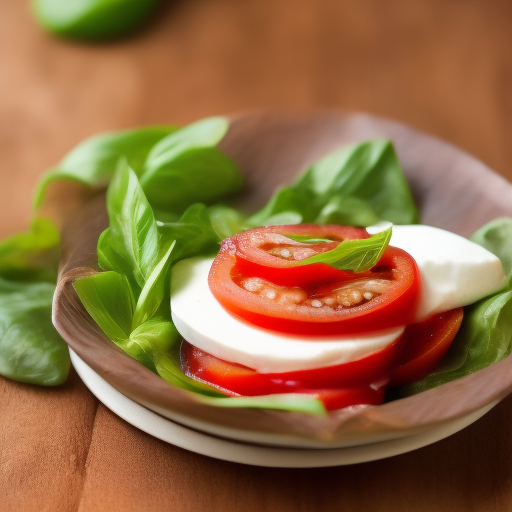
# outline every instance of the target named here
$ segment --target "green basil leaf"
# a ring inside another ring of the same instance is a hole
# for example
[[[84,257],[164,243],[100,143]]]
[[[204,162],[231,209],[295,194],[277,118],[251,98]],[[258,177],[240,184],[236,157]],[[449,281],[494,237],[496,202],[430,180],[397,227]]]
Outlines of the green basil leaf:
[[[171,126],[156,126],[130,130],[126,130],[100,134],[89,138],[79,144],[69,153],[65,156],[56,169],[49,172],[43,178],[36,193],[35,206],[39,206],[42,202],[47,187],[51,182],[62,179],[75,181],[91,187],[106,187],[111,179],[121,158],[125,158],[131,168],[137,173],[141,172],[148,153],[159,141],[178,129]]]
[[[135,301],[129,283],[126,276],[112,271],[95,274],[77,279],[73,285],[82,303],[91,317],[109,338],[116,343],[121,343],[130,337]]]
[[[276,192],[264,208],[249,218],[248,223],[252,226],[308,223],[313,221],[317,215],[317,208],[315,203],[310,196],[302,191],[291,188],[283,188]]]
[[[195,203],[201,203],[212,204],[239,190],[242,185],[241,175],[235,163],[228,157],[215,148],[201,148],[189,150],[177,156],[153,174],[143,174],[141,178],[141,184],[151,204],[157,209],[177,213],[183,212],[186,208]]]
[[[378,233],[367,239],[357,240],[347,240],[342,242],[333,250],[312,256],[294,264],[300,266],[316,263],[324,263],[340,270],[345,270],[352,271],[357,273],[366,271],[377,264],[389,243],[392,232],[392,227],[386,230]]]
[[[65,0],[32,0],[32,8],[35,16],[41,25],[50,32],[58,35],[76,39],[91,40],[106,40],[124,35],[141,26],[151,13],[159,0]]]
[[[103,270],[113,270],[125,274],[133,285],[133,281],[142,289],[158,260],[159,252],[159,235],[156,221],[152,210],[140,186],[136,175],[125,163],[121,163],[112,180],[107,193],[107,205],[110,221],[110,227],[108,233],[101,236],[99,243],[99,264]]]
[[[268,395],[248,397],[210,398],[202,398],[201,401],[213,406],[228,408],[252,408],[282,410],[303,413],[318,416],[326,415],[326,410],[323,404],[320,400],[301,394],[275,394],[273,395]]]
[[[174,213],[181,213],[188,207],[195,203],[211,204],[240,189],[243,181],[237,166],[231,159],[218,150],[216,146],[223,138],[229,126],[228,121],[220,116],[201,120],[177,131],[160,141],[148,155],[140,182],[151,204],[157,209]]]
[[[512,346],[512,291],[507,291],[482,300],[466,308],[462,325],[452,345],[436,370],[428,376],[417,382],[400,388],[400,396],[412,395],[468,375],[499,361],[511,354]]]
[[[509,279],[509,287],[512,287],[512,218],[498,218],[485,225],[472,235],[471,240],[485,248],[497,256],[501,261],[505,272]]]
[[[160,141],[151,151],[147,157],[145,166],[146,170],[145,174],[147,179],[185,152],[199,148],[216,147],[226,134],[229,127],[229,123],[227,119],[223,117],[212,117],[198,121],[180,129],[169,135]]]
[[[179,352],[177,354],[161,353],[156,356],[155,366],[158,374],[169,383],[179,388],[203,395],[217,397],[223,397],[225,395],[214,388],[208,385],[193,379],[187,376],[181,371],[181,367],[179,359]],[[178,350],[179,350],[179,344],[177,344]]]
[[[244,230],[249,228],[246,218],[239,212],[235,209],[222,205],[215,205],[207,209],[212,226],[220,241]]]
[[[70,365],[69,355],[66,343],[62,339],[53,326],[51,320],[52,303],[55,286],[49,283],[21,283],[11,282],[0,278],[0,374],[14,380],[42,385],[58,385],[66,380]]]
[[[152,371],[156,373],[157,371],[156,363],[162,355],[166,354],[176,343],[180,343],[181,337],[171,322],[160,318],[154,318],[147,321],[135,328],[128,339],[118,344],[127,354],[143,364]]]
[[[150,319],[159,309],[164,298],[169,297],[169,284],[167,278],[171,254],[177,242],[173,241],[169,246],[155,266],[143,287],[137,302],[134,313],[132,325],[133,329]]]
[[[323,206],[315,220],[315,224],[332,224],[356,226],[367,227],[376,224],[380,219],[367,201],[354,197],[335,196],[328,200],[328,202]]]
[[[175,262],[181,259],[203,254],[208,254],[218,250],[221,239],[213,227],[207,208],[202,204],[195,204],[187,209],[178,222],[172,223],[159,223],[159,230],[163,239],[167,244],[174,239],[177,243],[172,259]]]
[[[307,194],[322,208],[335,196],[352,197],[366,202],[380,219],[389,221],[396,224],[411,224],[419,222],[419,215],[409,188],[402,171],[392,144],[387,140],[373,140],[353,145],[347,146],[326,156],[314,164],[298,181],[293,188]]]
[[[55,282],[57,277],[57,270],[60,252],[59,248],[60,238],[58,230],[50,220],[43,218],[35,218],[32,223],[30,231],[15,235],[0,242],[0,276],[10,280],[21,281],[44,281]]]

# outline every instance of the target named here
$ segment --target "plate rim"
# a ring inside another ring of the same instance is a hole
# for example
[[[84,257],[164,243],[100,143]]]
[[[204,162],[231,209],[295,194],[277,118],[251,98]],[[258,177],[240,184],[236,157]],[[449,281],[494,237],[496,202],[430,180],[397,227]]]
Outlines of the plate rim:
[[[156,438],[180,448],[213,458],[230,462],[266,467],[287,468],[304,468],[327,467],[357,464],[391,457],[419,449],[446,438],[465,428],[479,419],[497,404],[497,400],[465,416],[451,420],[426,431],[391,440],[345,447],[324,449],[264,446],[227,439],[205,433],[178,423],[155,412],[132,400],[113,387],[91,368],[70,348],[71,362],[84,384],[99,401],[115,414],[136,428]]]

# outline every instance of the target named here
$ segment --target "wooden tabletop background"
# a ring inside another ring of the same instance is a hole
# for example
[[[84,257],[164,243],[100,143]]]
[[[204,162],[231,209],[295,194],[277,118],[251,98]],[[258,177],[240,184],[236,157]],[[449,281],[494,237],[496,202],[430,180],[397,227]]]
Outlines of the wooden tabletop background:
[[[364,111],[396,119],[450,141],[478,157],[512,180],[512,1],[451,0],[332,0],[275,0],[268,2],[233,0],[177,0],[164,4],[151,24],[135,37],[105,45],[88,45],[54,39],[41,31],[31,18],[28,0],[0,1],[0,237],[25,229],[30,219],[31,193],[40,175],[80,140],[99,131],[159,123],[186,123],[209,115],[261,108],[299,110],[322,108]],[[394,458],[352,466],[324,469],[267,469],[217,461],[160,442],[119,419],[93,397],[73,372],[66,384],[58,389],[45,389],[0,378],[0,511],[10,511],[232,511],[506,511],[512,509],[512,399],[507,399],[471,427],[432,446]]]

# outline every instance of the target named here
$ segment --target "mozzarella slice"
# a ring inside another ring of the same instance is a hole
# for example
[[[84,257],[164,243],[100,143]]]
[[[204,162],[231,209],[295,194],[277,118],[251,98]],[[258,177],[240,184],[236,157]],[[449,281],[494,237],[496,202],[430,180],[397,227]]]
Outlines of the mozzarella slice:
[[[499,290],[504,285],[505,275],[501,262],[497,257],[482,247],[460,236],[438,228],[424,225],[396,225],[393,229],[390,245],[403,249],[415,259],[420,270],[422,285],[421,299],[416,316],[416,321],[421,321],[436,313],[471,304],[484,297]]]
[[[208,285],[208,275],[213,260],[193,258],[179,262],[173,269],[172,275],[171,304],[172,317],[176,327],[185,340],[199,348],[219,358],[244,365],[263,373],[282,372],[327,367],[356,360],[386,347],[403,334],[404,327],[397,328],[364,336],[330,337],[319,338],[290,336],[261,329],[236,318],[227,312],[218,302],[212,294]]]

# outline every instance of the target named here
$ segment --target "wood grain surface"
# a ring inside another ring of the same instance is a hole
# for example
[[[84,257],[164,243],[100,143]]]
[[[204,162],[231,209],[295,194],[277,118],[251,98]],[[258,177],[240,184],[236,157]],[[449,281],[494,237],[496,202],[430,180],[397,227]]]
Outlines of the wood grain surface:
[[[30,217],[30,196],[39,176],[76,143],[96,131],[159,123],[185,123],[207,115],[259,108],[299,109],[324,108],[361,110],[398,119],[457,144],[511,179],[512,67],[512,2],[469,0],[375,0],[345,1],[275,0],[271,2],[223,0],[177,0],[164,4],[151,24],[136,37],[107,45],[84,45],[50,38],[33,23],[27,0],[2,0],[0,7],[0,237],[25,229]],[[44,389],[0,379],[0,511],[225,511],[503,511],[512,510],[512,398],[508,398],[477,423],[450,438],[410,454],[356,466],[309,470],[265,469],[217,461],[167,445],[135,429],[97,403],[73,372],[67,384],[58,389]]]

